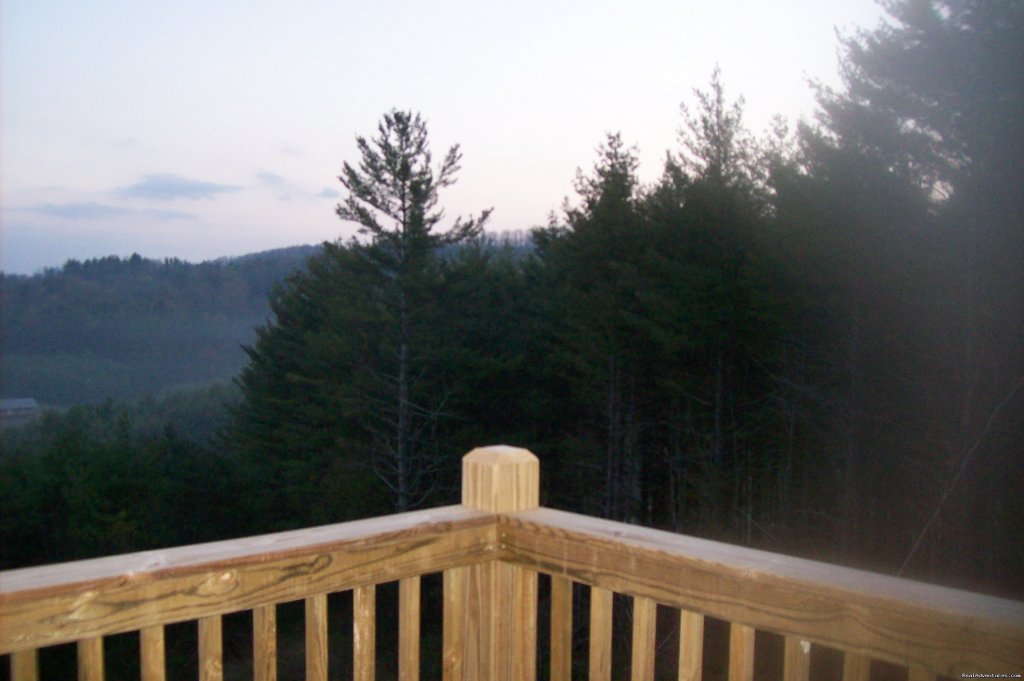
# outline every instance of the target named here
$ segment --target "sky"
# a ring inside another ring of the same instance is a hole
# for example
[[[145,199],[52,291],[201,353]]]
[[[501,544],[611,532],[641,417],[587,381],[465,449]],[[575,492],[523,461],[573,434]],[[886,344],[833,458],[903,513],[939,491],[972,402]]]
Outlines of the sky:
[[[624,141],[640,148],[640,180],[651,183],[659,176],[666,152],[679,150],[680,103],[694,104],[693,89],[706,87],[717,63],[729,99],[743,96],[746,124],[755,134],[767,130],[772,116],[814,118],[814,98],[809,79],[837,86],[839,34],[874,28],[884,14],[873,0],[685,0],[681,1],[521,0],[517,3],[308,0],[293,2],[250,0],[0,0],[0,271],[27,275],[69,260],[117,255],[197,261],[351,237],[356,227],[334,215],[344,189],[337,179],[343,161],[358,162],[355,136],[372,136],[383,113],[395,107],[420,112],[427,121],[435,162],[455,143],[464,154],[458,183],[440,196],[449,219],[494,207],[488,232],[523,230],[543,224],[572,194],[577,169],[590,170],[606,133],[621,132]]]

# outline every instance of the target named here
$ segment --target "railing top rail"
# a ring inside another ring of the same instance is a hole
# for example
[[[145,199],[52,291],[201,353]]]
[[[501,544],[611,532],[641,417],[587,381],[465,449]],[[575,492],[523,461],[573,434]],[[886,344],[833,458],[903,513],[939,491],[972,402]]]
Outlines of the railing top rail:
[[[213,565],[226,566],[238,562],[246,562],[284,556],[291,553],[306,553],[326,546],[406,533],[419,527],[430,527],[439,523],[459,523],[469,520],[493,522],[492,516],[457,505],[453,505],[308,528],[174,547],[24,568],[0,572],[0,600],[20,592],[123,578],[140,578],[144,575]]]
[[[495,516],[458,505],[332,525],[232,540],[0,572],[0,654],[120,632],[292,600],[367,583],[376,583],[493,559]]]
[[[913,664],[947,675],[1024,664],[1024,603],[630,525],[544,508],[503,514],[498,528],[500,559],[619,592],[650,597],[662,603],[903,664]]]

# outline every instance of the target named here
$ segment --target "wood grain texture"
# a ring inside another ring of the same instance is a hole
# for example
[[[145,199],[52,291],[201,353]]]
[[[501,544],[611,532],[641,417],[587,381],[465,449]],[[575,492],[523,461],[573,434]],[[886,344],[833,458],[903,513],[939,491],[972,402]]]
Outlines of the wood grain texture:
[[[223,667],[222,650],[223,646],[222,621],[221,616],[215,615],[198,619],[199,648],[199,675],[200,681],[223,681]]]
[[[919,667],[910,667],[908,671],[908,681],[936,681],[936,676],[933,674]]]
[[[143,628],[140,633],[141,677],[143,681],[164,681],[166,677],[165,644],[164,626],[156,626]]]
[[[680,610],[680,620],[678,672],[678,681],[702,681],[703,663],[704,615],[685,610]]]
[[[14,681],[38,681],[39,674],[38,665],[38,655],[36,649],[22,651],[12,654],[10,662],[11,678]]]
[[[783,675],[784,681],[808,681],[810,665],[810,642],[790,636],[785,638],[784,649],[784,664]]]
[[[454,506],[305,530],[0,573],[0,654],[177,622],[306,598],[314,594],[342,590],[369,583],[378,583],[493,559],[495,543],[495,516]]]
[[[253,671],[254,681],[277,681],[277,632],[276,605],[256,607],[253,611]]]
[[[612,591],[598,587],[592,587],[590,595],[589,660],[589,681],[611,681],[613,595]]]
[[[493,560],[468,567],[463,597],[465,601],[462,636],[463,646],[463,673],[467,679],[533,681],[536,669],[536,620],[537,574],[523,567]],[[475,510],[497,513],[537,507],[539,497],[539,464],[537,458],[526,450],[504,446],[474,449],[463,458],[463,476],[462,499],[464,505]]]
[[[375,681],[376,646],[376,588],[373,584],[355,588],[353,596],[353,657],[354,681]]]
[[[398,681],[419,681],[420,661],[420,630],[421,608],[421,580],[419,576],[402,579],[399,583],[399,638],[398,643],[399,665]]]
[[[306,681],[327,681],[328,675],[328,634],[327,611],[327,594],[319,594],[305,599],[305,675]]]
[[[729,681],[753,681],[754,669],[755,631],[752,627],[731,622],[730,629],[729,658],[729,666],[728,677]]]
[[[656,604],[653,600],[643,597],[634,597],[633,602],[633,619],[631,677],[632,681],[653,681],[655,665],[656,625]]]
[[[550,640],[550,677],[552,681],[571,681],[572,673],[573,588],[570,580],[561,576],[552,576],[551,581]]]
[[[504,538],[498,552],[500,559],[625,594],[645,596],[662,603],[716,617],[901,664],[912,664],[951,678],[976,669],[1019,669],[1024,667],[1024,604],[835,566],[542,508],[501,515],[499,531]]]
[[[534,677],[536,662],[536,573],[514,565],[493,561],[468,567],[465,587],[461,638],[463,642],[463,672],[466,679],[486,679],[528,681]]]
[[[102,638],[97,637],[81,640],[77,644],[78,681],[104,681],[104,654]]]
[[[468,615],[467,610],[468,606],[467,597],[469,577],[469,567],[458,567],[443,571],[443,599],[442,681],[463,681],[465,650],[467,642],[465,637]]]
[[[510,617],[510,630],[507,644],[510,648],[511,662],[509,678],[514,681],[534,681],[536,677],[537,631],[537,612],[538,590],[536,572],[519,566],[506,566],[502,567],[509,579],[506,615]],[[505,641],[501,641],[500,645],[506,645]],[[499,599],[505,597],[499,593]]]
[[[844,654],[843,675],[843,681],[869,681],[870,673],[870,660],[867,656],[854,652],[848,651]]]
[[[524,449],[500,445],[474,449],[462,458],[462,502],[464,506],[482,511],[497,513],[535,508],[539,503],[539,462],[536,456]]]

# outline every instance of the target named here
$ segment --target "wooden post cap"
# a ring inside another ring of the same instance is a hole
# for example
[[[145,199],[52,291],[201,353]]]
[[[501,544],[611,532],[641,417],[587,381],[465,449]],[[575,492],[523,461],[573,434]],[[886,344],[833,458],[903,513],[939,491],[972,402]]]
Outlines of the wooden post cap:
[[[525,449],[501,445],[475,448],[463,457],[462,472],[462,502],[464,506],[487,512],[498,513],[536,508],[539,504],[539,460],[534,454]]]

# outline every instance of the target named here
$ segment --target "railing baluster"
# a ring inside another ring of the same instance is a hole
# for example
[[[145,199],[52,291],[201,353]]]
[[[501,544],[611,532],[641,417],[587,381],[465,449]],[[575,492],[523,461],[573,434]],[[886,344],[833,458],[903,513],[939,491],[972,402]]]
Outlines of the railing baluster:
[[[935,681],[937,676],[933,673],[922,667],[914,665],[909,668],[908,673],[908,681]]]
[[[846,651],[844,655],[843,676],[843,681],[868,681],[870,673],[870,660],[867,656],[851,651]]]
[[[592,586],[591,591],[590,616],[589,681],[610,681],[611,675],[612,640],[612,613],[613,595],[610,590]]]
[[[445,570],[443,574],[443,592],[444,596],[443,619],[442,681],[462,681],[463,677],[466,616],[466,607],[465,600],[469,567],[459,567]]]
[[[784,652],[784,681],[807,681],[809,676],[810,642],[794,637],[786,637]]]
[[[353,644],[354,654],[354,681],[374,681],[375,675],[375,623],[376,589],[374,585],[369,585],[354,588],[353,623],[354,640]]]
[[[306,663],[306,681],[326,681],[328,669],[327,620],[327,594],[319,594],[305,599],[305,641]]]
[[[146,627],[140,630],[141,668],[141,675],[142,681],[164,681],[166,677],[165,652],[165,642],[164,627],[160,625]]]
[[[200,681],[222,681],[223,677],[222,652],[222,620],[219,614],[207,617],[200,618],[198,622],[199,642],[199,675]]]
[[[101,637],[80,640],[77,644],[78,670],[78,681],[103,681],[104,675],[103,637]]]
[[[728,681],[753,681],[753,673],[755,632],[753,627],[736,623],[730,623],[729,669]]]
[[[561,576],[552,576],[551,581],[550,652],[551,658],[550,675],[551,681],[571,681],[572,669],[572,580]]]
[[[507,566],[506,572],[511,582],[511,601],[508,605],[512,614],[510,650],[511,654],[510,667],[510,680],[521,681],[535,681],[536,676],[538,576],[536,572],[519,566]]]
[[[38,655],[36,649],[13,652],[10,661],[11,677],[13,681],[38,681]]]
[[[277,681],[277,639],[276,608],[275,604],[254,608],[253,613],[253,661],[254,681]]]
[[[631,681],[652,681],[654,677],[656,618],[656,612],[657,606],[654,600],[644,597],[634,597],[633,602],[632,668]]]
[[[678,681],[701,681],[702,674],[704,616],[698,613],[680,610],[680,633],[678,671]]]
[[[399,582],[399,681],[419,681],[420,651],[421,588],[420,576],[402,579]]]

